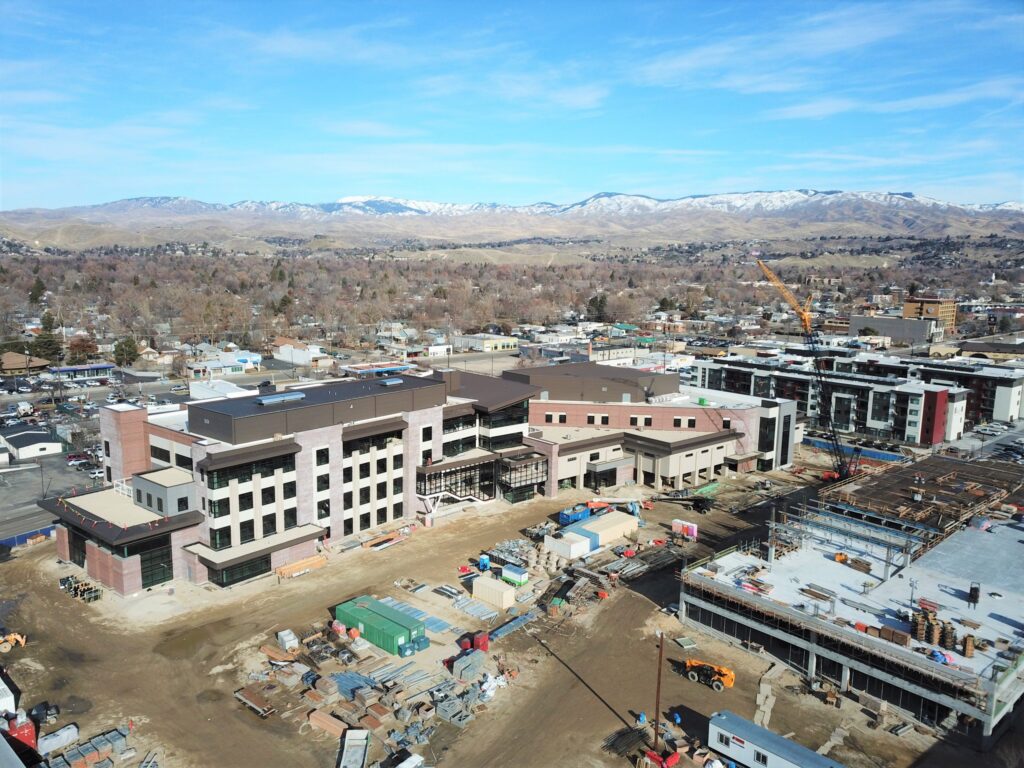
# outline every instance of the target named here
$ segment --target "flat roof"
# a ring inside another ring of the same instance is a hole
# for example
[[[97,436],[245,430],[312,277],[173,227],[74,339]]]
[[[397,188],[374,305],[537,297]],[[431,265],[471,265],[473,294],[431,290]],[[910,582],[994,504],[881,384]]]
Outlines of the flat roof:
[[[90,494],[65,499],[87,513],[107,521],[116,526],[127,527],[146,524],[160,520],[163,516],[157,514],[135,504],[132,498],[110,488]]]
[[[843,765],[800,744],[728,711],[712,712],[708,725],[713,725],[754,745],[770,752],[774,755],[802,768],[845,768]],[[713,750],[717,747],[714,743],[707,744]]]
[[[287,546],[318,538],[325,530],[315,525],[307,524],[222,550],[215,550],[202,543],[194,543],[183,548],[197,555],[204,563],[217,569],[227,567],[261,555],[281,549]]]
[[[142,473],[140,473],[136,476],[166,488],[182,485],[193,481],[193,477],[192,473],[176,467],[171,467]]]
[[[910,624],[898,618],[897,611],[911,611],[911,580],[915,581],[914,596],[939,604],[938,619],[952,621],[960,638],[969,633],[991,641],[1004,637],[1014,643],[1024,622],[1024,585],[1019,575],[1019,564],[1024,552],[1022,523],[996,523],[988,532],[970,528],[953,534],[909,566],[899,569],[903,557],[896,553],[890,578],[883,581],[886,555],[884,546],[833,532],[807,536],[801,547],[775,559],[769,571],[767,562],[754,554],[736,550],[714,561],[719,568],[716,580],[741,590],[756,569],[758,579],[771,587],[763,599],[789,606],[826,621],[842,620],[848,624],[835,627],[891,651],[900,647],[855,629],[854,623],[888,627],[910,633]],[[998,656],[1002,649],[993,644],[986,651],[976,650],[973,658],[966,658],[957,650],[951,651],[956,662],[951,667],[986,677],[995,664],[1005,665],[1007,661]],[[837,551],[870,563],[870,573],[864,573],[833,559]],[[972,581],[981,583],[981,599],[977,610],[965,603]],[[836,600],[817,599],[800,590],[810,587],[833,592]],[[911,639],[910,649],[937,647]],[[959,620],[965,619],[981,624],[978,629],[969,628]],[[875,585],[865,592],[865,582]],[[921,661],[931,663],[925,655],[920,655]]]
[[[189,407],[218,413],[237,418],[289,411],[312,406],[329,404],[362,398],[441,385],[441,381],[414,377],[397,376],[386,379],[376,379],[339,381],[284,390],[275,394],[302,393],[304,398],[261,406],[257,401],[266,395],[255,394],[251,396],[190,402]],[[383,382],[396,382],[389,385]]]

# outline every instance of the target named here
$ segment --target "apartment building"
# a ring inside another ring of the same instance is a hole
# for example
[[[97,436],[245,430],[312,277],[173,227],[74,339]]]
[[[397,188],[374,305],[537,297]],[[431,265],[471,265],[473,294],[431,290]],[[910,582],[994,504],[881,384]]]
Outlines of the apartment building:
[[[485,502],[501,496],[512,502],[527,499],[546,487],[548,462],[523,442],[528,428],[528,398],[536,392],[529,385],[445,369],[425,376],[399,376],[298,386],[279,392],[190,402],[178,410],[156,413],[123,403],[101,409],[100,420],[107,476],[113,487],[73,497],[44,499],[40,505],[61,519],[57,527],[58,554],[123,595],[177,578],[227,587],[315,553],[318,543],[329,545],[414,519],[426,525],[464,501]]]
[[[823,400],[810,358],[788,356],[765,358],[730,356],[713,360],[696,360],[692,368],[692,381],[695,386],[759,397],[793,399],[799,413],[817,423],[826,413],[836,430],[877,436],[928,446],[963,437],[970,392],[954,383],[934,383],[891,373],[862,373],[850,358],[830,356],[819,361],[832,369],[823,372],[829,399]]]

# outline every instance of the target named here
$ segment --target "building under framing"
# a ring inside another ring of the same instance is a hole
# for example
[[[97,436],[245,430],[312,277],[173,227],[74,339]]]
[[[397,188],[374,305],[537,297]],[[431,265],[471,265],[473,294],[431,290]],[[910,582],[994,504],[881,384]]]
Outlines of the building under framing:
[[[759,644],[810,678],[831,681],[844,691],[860,691],[885,701],[925,723],[978,736],[985,747],[991,746],[1024,695],[1024,578],[1019,567],[1024,550],[1024,525],[1018,504],[1024,502],[1023,479],[1017,467],[997,462],[966,463],[941,456],[872,476],[861,476],[824,491],[818,500],[782,514],[771,523],[768,541],[729,550],[688,566],[681,574],[680,618],[747,642]]]

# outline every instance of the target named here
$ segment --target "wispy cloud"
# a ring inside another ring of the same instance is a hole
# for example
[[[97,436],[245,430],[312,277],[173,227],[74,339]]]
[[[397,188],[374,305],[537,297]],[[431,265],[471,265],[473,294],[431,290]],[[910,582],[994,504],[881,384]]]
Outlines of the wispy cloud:
[[[379,139],[386,138],[405,138],[423,135],[423,131],[419,129],[370,120],[346,120],[335,122],[322,122],[319,127],[326,132],[342,136]]]

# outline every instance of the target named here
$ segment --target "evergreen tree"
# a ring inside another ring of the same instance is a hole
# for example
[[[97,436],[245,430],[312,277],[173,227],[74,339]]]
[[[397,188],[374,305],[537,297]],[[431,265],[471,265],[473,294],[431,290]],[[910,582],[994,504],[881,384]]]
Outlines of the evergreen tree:
[[[114,347],[114,360],[117,365],[122,367],[126,366],[130,366],[138,359],[139,355],[138,346],[134,339],[129,337],[121,340],[116,343]]]
[[[29,293],[29,301],[33,304],[38,304],[43,295],[46,291],[46,287],[42,280],[37,276],[35,281]]]

